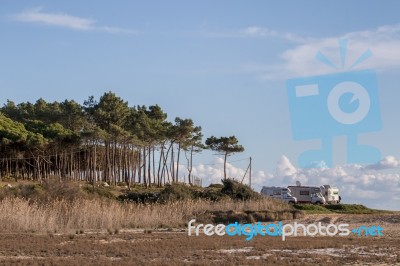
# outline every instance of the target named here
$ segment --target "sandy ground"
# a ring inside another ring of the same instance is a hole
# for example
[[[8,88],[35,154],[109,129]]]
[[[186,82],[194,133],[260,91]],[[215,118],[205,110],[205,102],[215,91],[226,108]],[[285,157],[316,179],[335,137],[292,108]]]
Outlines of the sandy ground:
[[[187,230],[161,230],[157,231],[141,230],[120,230],[117,234],[106,232],[90,232],[63,234],[8,234],[4,233],[0,234],[0,265],[180,265],[184,264],[191,265],[319,265],[400,265],[400,214],[368,215],[310,215],[296,222],[307,223],[348,223],[353,226],[368,225],[379,225],[384,228],[384,237],[360,237],[356,236],[340,237],[292,237],[283,242],[279,237],[255,237],[252,241],[247,241],[242,237],[215,236],[209,237],[203,235],[198,237],[188,236]]]

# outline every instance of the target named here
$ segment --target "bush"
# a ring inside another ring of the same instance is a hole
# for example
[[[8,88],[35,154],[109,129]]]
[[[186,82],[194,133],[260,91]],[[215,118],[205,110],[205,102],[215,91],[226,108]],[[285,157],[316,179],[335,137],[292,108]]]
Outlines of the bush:
[[[85,196],[81,191],[79,186],[71,182],[65,181],[60,181],[56,179],[50,179],[46,181],[45,181],[42,186],[46,193],[47,198],[50,199],[64,199],[69,201],[73,201],[74,199],[86,197]]]
[[[128,194],[120,195],[118,198],[119,200],[124,201],[131,201],[137,203],[154,203],[158,202],[160,197],[160,193],[156,192],[147,192],[133,191],[131,192],[126,193]]]
[[[3,199],[9,197],[15,197],[27,199],[33,199],[38,200],[43,198],[45,194],[42,187],[40,185],[32,184],[19,184],[18,186],[10,188],[4,187],[6,188],[1,189],[1,193],[0,198]]]
[[[230,197],[235,200],[245,200],[260,199],[261,195],[258,193],[254,191],[248,186],[231,179],[225,179],[227,180],[222,180],[223,186],[222,190],[221,188],[221,193],[222,193],[229,196]]]
[[[215,186],[206,188],[202,191],[199,194],[199,198],[200,198],[213,201],[219,201],[221,200],[230,198],[229,196],[221,192],[221,188],[223,188],[223,185],[221,185],[220,188],[216,188]]]
[[[184,184],[175,183],[173,184],[167,184],[160,194],[160,200],[161,202],[165,202],[181,200],[187,200],[195,198],[195,194],[193,190],[188,186]]]
[[[144,188],[134,191],[132,191],[118,197],[118,199],[123,201],[127,200],[139,203],[157,203],[155,202],[163,203],[177,201],[197,199],[203,199],[213,201],[219,201],[227,199],[240,200],[257,200],[263,198],[260,194],[254,191],[248,186],[233,180],[228,179],[221,184],[213,184],[206,188],[191,187],[185,184],[178,183],[168,184],[162,189],[144,189]]]
[[[209,188],[213,188],[222,189],[224,187],[223,184],[211,184],[207,187]]]
[[[115,196],[110,191],[105,188],[101,187],[85,186],[83,189],[84,191],[90,195],[94,195],[99,197],[102,198],[115,199]]]

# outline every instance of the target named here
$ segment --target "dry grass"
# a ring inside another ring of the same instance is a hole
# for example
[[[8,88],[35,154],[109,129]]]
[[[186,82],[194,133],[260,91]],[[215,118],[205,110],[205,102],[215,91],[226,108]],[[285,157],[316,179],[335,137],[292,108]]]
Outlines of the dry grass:
[[[189,220],[205,213],[210,212],[228,212],[265,211],[269,212],[284,211],[291,211],[292,207],[282,202],[269,199],[264,199],[256,201],[242,202],[227,200],[219,202],[199,201],[181,201],[164,204],[153,204],[149,205],[126,203],[121,203],[113,200],[99,199],[78,199],[73,201],[65,200],[53,200],[45,203],[17,198],[6,198],[0,202],[0,231],[5,232],[69,232],[77,230],[85,230],[89,229],[98,230],[113,230],[125,228],[159,228],[184,227]]]

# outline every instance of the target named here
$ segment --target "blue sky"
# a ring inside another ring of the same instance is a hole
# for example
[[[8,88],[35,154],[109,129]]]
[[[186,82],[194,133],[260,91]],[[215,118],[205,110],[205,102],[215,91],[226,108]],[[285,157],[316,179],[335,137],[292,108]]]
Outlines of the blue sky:
[[[399,84],[400,54],[400,23],[398,13],[400,5],[397,1],[330,1],[120,1],[116,2],[106,1],[0,1],[0,105],[10,98],[16,102],[35,101],[39,96],[50,101],[68,98],[82,102],[90,95],[99,96],[110,90],[127,100],[131,104],[160,104],[172,119],[177,116],[192,118],[196,124],[203,126],[204,136],[236,135],[246,149],[245,153],[236,155],[231,160],[253,157],[255,182],[258,189],[262,184],[284,184],[303,178],[297,175],[301,170],[294,171],[299,154],[305,150],[318,147],[319,140],[293,142],[286,89],[286,79],[332,73],[336,71],[315,60],[316,52],[321,51],[335,62],[340,62],[337,39],[344,38],[349,39],[348,63],[367,49],[371,49],[373,56],[357,69],[376,69],[383,127],[382,131],[360,135],[359,140],[380,148],[383,157],[391,156],[387,165],[372,173],[348,171],[350,177],[324,172],[327,180],[320,180],[321,172],[314,179],[308,178],[304,182],[315,184],[323,181],[335,183],[344,190],[353,178],[368,179],[360,190],[372,192],[365,195],[353,196],[360,189],[356,185],[344,194],[353,202],[365,202],[375,206],[381,192],[390,192],[396,204],[383,203],[382,207],[392,208],[399,203],[400,181],[398,170],[400,151],[398,115],[400,92],[394,85]],[[209,174],[221,175],[221,171],[205,164],[215,162],[215,156],[205,153],[198,157],[197,174],[207,179]],[[335,169],[344,167],[345,139],[335,138]],[[231,176],[240,177],[247,165],[245,161],[231,165]],[[394,181],[394,191],[381,184]],[[292,179],[286,180],[287,175],[283,169],[291,169]]]

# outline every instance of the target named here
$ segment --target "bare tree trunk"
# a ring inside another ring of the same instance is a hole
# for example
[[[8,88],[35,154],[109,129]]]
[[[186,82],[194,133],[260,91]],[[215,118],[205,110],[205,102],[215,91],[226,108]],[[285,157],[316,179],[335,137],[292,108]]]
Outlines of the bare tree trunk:
[[[146,148],[144,145],[143,150],[143,180],[146,188],[148,187],[146,175],[146,169],[147,171],[146,162]]]
[[[138,182],[139,184],[142,183],[142,179],[141,164],[141,152],[139,148],[138,150]]]
[[[188,169],[188,180],[189,184],[193,185],[191,184],[193,184],[192,181],[191,174],[193,167],[193,148],[194,148],[192,144],[190,152],[189,166]]]
[[[176,174],[176,178],[177,182],[179,178],[178,172],[179,174],[179,166],[180,156],[181,146],[181,142],[179,142],[178,145],[178,150],[177,159]]]
[[[148,149],[148,182],[150,188],[151,186],[151,147],[149,144]]]
[[[224,180],[226,180],[226,165],[227,157],[228,153],[226,151],[224,158]]]
[[[170,145],[172,145],[171,154],[171,159],[170,163],[171,171],[170,169],[171,174],[172,182],[176,182],[175,179],[175,172],[174,157],[174,151],[173,144]]]

